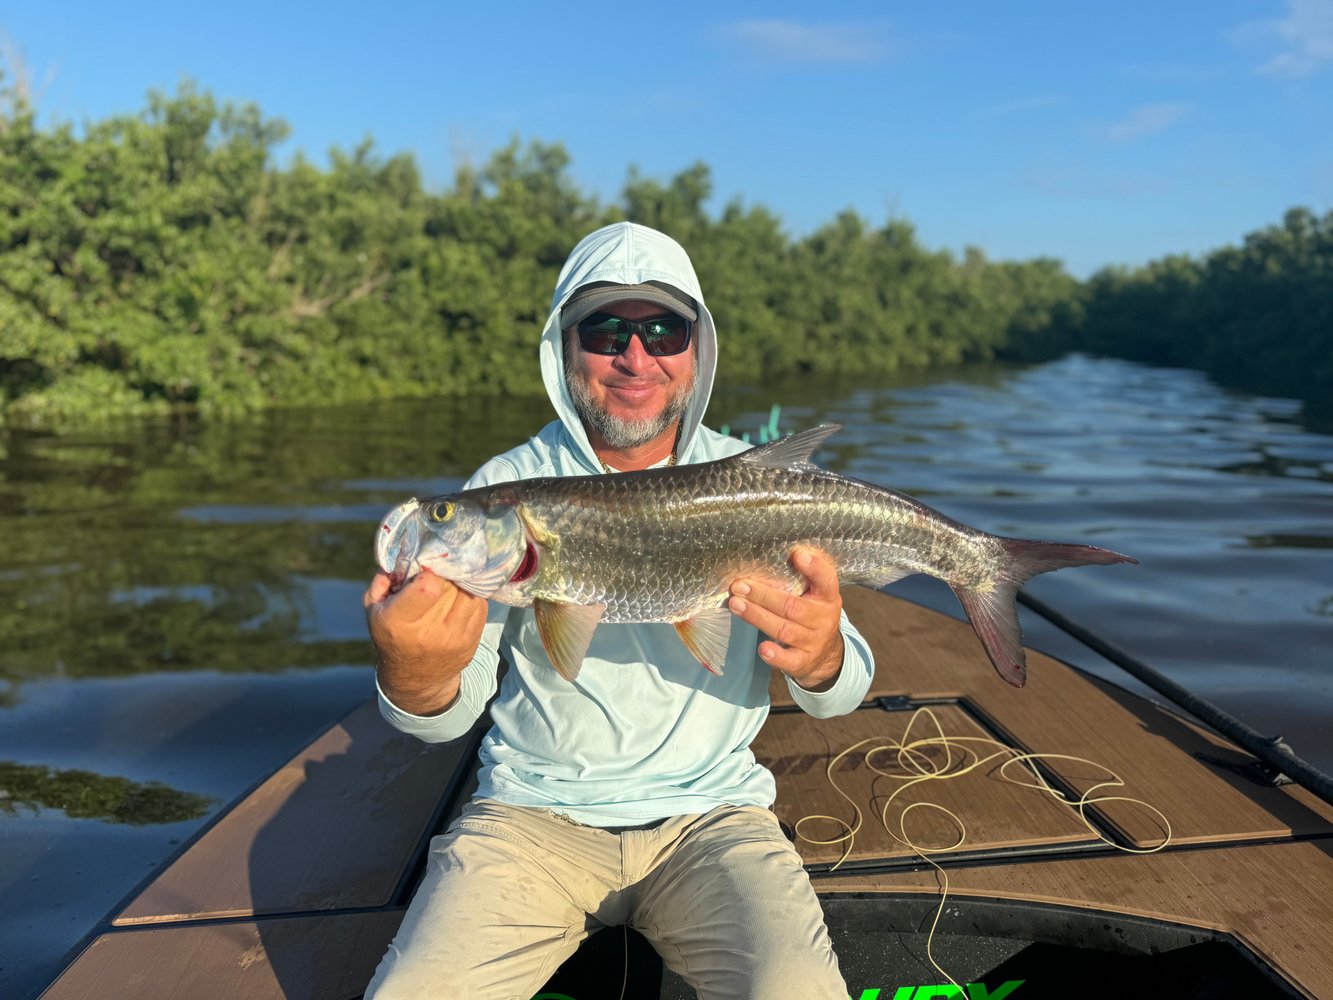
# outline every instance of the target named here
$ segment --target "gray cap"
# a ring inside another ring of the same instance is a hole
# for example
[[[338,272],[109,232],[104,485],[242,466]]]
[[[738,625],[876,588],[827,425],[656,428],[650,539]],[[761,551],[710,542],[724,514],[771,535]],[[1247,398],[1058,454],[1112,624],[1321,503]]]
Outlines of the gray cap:
[[[574,293],[562,308],[560,325],[562,329],[569,329],[587,317],[616,302],[631,300],[647,301],[659,305],[693,322],[697,320],[697,312],[692,298],[664,283],[625,284],[600,282],[583,286]]]

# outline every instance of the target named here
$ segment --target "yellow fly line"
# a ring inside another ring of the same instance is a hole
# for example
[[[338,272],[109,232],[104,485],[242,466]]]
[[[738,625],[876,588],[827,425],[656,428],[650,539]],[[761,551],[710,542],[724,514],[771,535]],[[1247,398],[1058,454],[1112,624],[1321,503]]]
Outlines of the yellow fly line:
[[[1128,796],[1099,793],[1125,787],[1124,780],[1102,764],[1072,755],[1021,751],[989,737],[946,736],[937,717],[927,706],[915,709],[900,740],[877,736],[858,741],[832,757],[825,770],[830,785],[853,807],[854,822],[827,815],[806,815],[797,821],[793,832],[807,843],[823,846],[846,844],[842,855],[829,871],[836,870],[849,858],[864,820],[861,808],[834,780],[834,770],[844,758],[870,744],[877,744],[864,751],[864,764],[871,772],[902,783],[887,797],[879,814],[882,824],[889,835],[938,871],[941,881],[941,897],[927,939],[927,956],[934,968],[961,990],[961,986],[935,960],[930,948],[949,893],[949,873],[929,856],[959,850],[967,841],[966,823],[955,812],[937,803],[922,801],[910,803],[900,811],[896,833],[888,818],[891,805],[907,790],[925,782],[954,780],[999,761],[997,776],[1004,781],[1044,793],[1070,808],[1093,835],[1117,850],[1138,855],[1159,852],[1171,842],[1171,826],[1166,816],[1152,804]],[[1163,839],[1152,847],[1138,848],[1112,841],[1092,823],[1087,814],[1088,807],[1111,802],[1125,802],[1138,805],[1157,815],[1164,829]],[[1065,761],[1087,765],[1107,775],[1073,799],[1050,784],[1036,767],[1037,762]],[[949,818],[958,833],[955,841],[945,846],[923,847],[907,831],[907,817],[915,809],[932,810]],[[802,833],[803,825],[817,821],[833,822],[847,832],[830,839],[817,839]],[[913,729],[924,719],[934,729],[934,735],[912,739]],[[895,771],[876,765],[875,760],[883,754],[894,754]],[[942,764],[933,758],[930,749],[944,749]]]

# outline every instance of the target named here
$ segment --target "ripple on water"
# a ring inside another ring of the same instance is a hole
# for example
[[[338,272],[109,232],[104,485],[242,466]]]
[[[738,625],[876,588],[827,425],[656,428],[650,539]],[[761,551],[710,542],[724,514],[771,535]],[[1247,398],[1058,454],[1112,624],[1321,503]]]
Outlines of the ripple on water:
[[[394,502],[455,489],[483,460],[516,444],[550,418],[544,400],[435,400],[268,415],[252,423],[165,422],[123,432],[55,438],[8,433],[0,450],[0,632],[8,641],[0,665],[0,759],[162,783],[226,801],[372,690],[360,595],[370,572],[374,526]],[[1299,402],[1224,392],[1199,373],[1072,356],[1050,364],[904,376],[902,384],[799,381],[718,390],[709,421],[755,432],[778,402],[784,431],[836,420],[845,426],[815,458],[828,467],[911,493],[951,516],[987,530],[1105,545],[1139,558],[1138,566],[1091,567],[1036,578],[1033,593],[1264,732],[1281,732],[1314,764],[1333,771],[1333,558],[1333,438],[1303,425]],[[1,819],[7,843],[0,862],[25,877],[0,881],[0,935],[27,964],[19,996],[40,987],[41,975],[191,827],[132,830],[48,811]],[[1073,662],[1120,676],[1072,641],[1034,623],[1032,630]],[[941,583],[913,577],[898,584],[958,614],[957,601]],[[6,995],[18,967],[7,961],[0,987]]]

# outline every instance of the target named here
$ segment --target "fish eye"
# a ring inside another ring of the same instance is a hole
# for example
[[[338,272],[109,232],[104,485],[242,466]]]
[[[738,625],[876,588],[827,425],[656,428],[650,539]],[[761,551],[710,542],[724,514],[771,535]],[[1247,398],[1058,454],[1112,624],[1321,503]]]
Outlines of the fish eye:
[[[455,509],[455,503],[448,501],[441,501],[432,505],[430,509],[429,514],[432,520],[438,522],[443,522],[449,520],[454,515]]]

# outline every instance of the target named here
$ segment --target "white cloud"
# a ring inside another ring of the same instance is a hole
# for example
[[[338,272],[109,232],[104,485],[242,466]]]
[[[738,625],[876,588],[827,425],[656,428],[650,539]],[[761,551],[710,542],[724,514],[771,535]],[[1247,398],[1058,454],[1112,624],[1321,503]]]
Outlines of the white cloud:
[[[1067,98],[1062,95],[1049,94],[1015,100],[983,107],[976,113],[983,117],[1001,117],[1061,106],[1067,103]]]
[[[1181,102],[1165,102],[1145,105],[1135,108],[1117,122],[1103,128],[1101,132],[1104,139],[1115,146],[1135,141],[1163,132],[1189,116],[1193,110],[1193,105]]]
[[[738,43],[752,54],[766,60],[793,63],[851,63],[872,61],[886,55],[887,49],[881,26],[862,22],[847,22],[824,24],[809,24],[785,19],[743,19],[724,26],[720,31],[723,36]]]
[[[1231,33],[1233,41],[1270,43],[1275,39],[1282,48],[1258,68],[1260,73],[1293,79],[1299,79],[1315,74],[1333,62],[1333,0],[1289,0],[1285,17],[1247,23]]]

